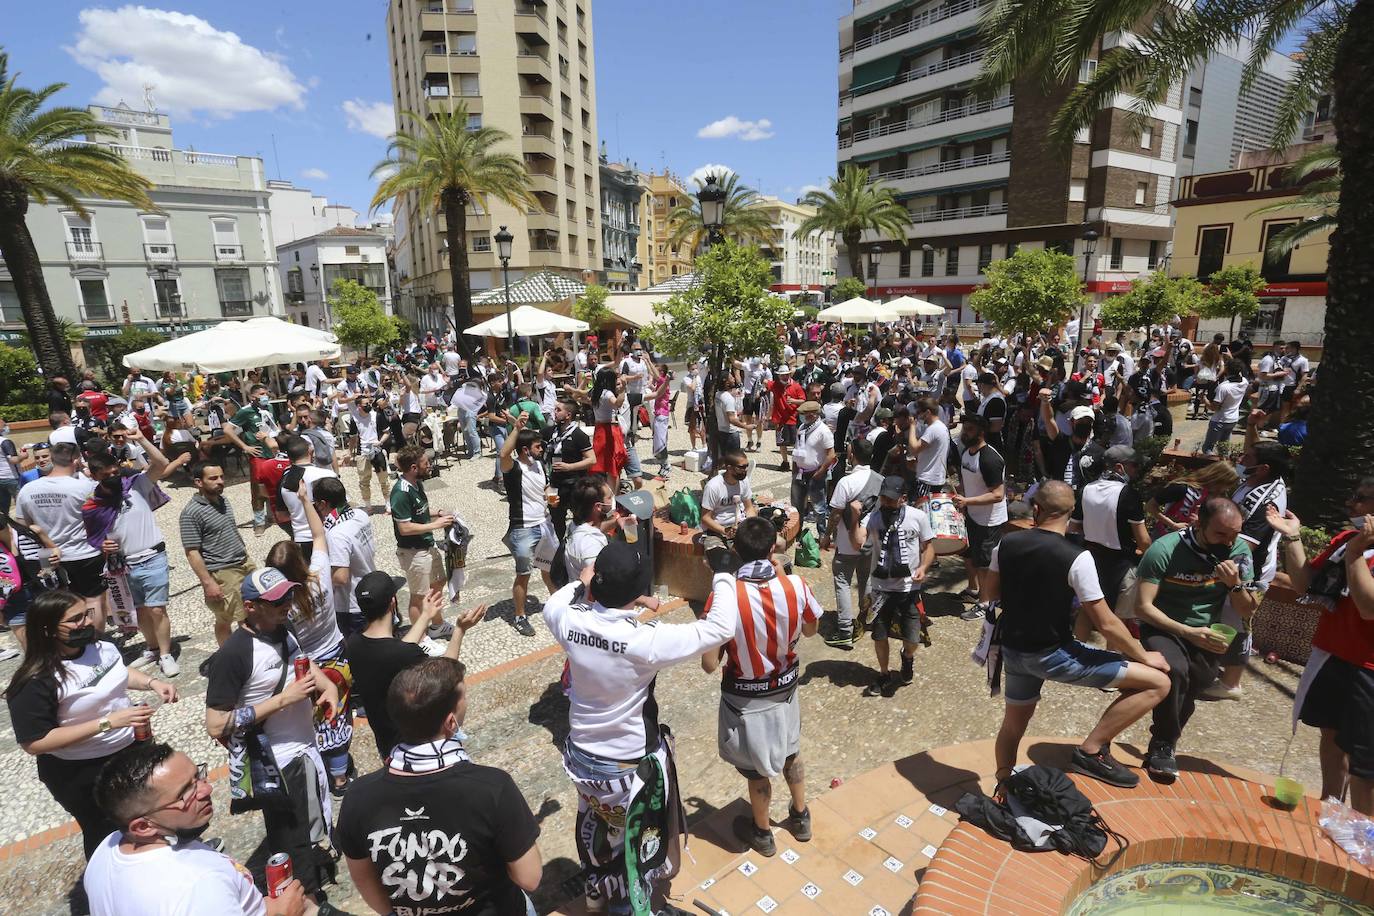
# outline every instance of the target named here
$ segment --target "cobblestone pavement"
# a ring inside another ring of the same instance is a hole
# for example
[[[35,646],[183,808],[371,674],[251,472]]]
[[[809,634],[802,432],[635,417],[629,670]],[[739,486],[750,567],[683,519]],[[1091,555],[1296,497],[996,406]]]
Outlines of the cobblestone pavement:
[[[812,639],[802,644],[804,749],[813,791],[915,750],[993,736],[1000,718],[1001,705],[988,697],[981,673],[968,659],[978,624],[958,620],[955,594],[964,584],[961,564],[945,559],[927,592],[934,645],[918,653],[915,682],[890,699],[862,695],[876,669],[867,643],[846,654]],[[566,702],[557,687],[561,655],[515,665],[473,686],[467,727],[475,760],[511,771],[542,823],[546,879],[537,898],[543,913],[567,897],[559,884],[576,870],[571,828],[576,799],[562,770],[558,747],[566,730]],[[489,619],[467,635],[462,656],[472,673],[483,672],[553,643],[535,616],[536,637],[523,639],[509,627],[511,562],[502,544],[506,504],[484,483],[492,474],[491,458],[454,464],[425,485],[435,506],[454,509],[479,530],[462,605],[490,603]],[[0,899],[6,912],[66,913],[65,894],[80,875],[80,841],[74,835],[22,854],[2,847],[69,821],[37,780],[32,760],[15,745],[7,713],[0,710],[0,764],[5,773],[0,799]],[[1227,760],[1265,772],[1277,772],[1290,732],[1291,698],[1299,671],[1287,664],[1265,665],[1254,659],[1241,702],[1202,703],[1178,752]],[[155,735],[214,767],[224,764],[224,753],[203,731],[205,682],[195,669],[214,648],[208,613],[181,550],[175,519],[192,490],[174,489],[172,503],[158,513],[173,561],[171,613],[182,656],[181,702],[157,713],[153,721]],[[718,685],[692,664],[662,674],[657,691],[662,717],[678,735],[679,771],[690,814],[702,815],[739,798],[743,780],[717,757],[715,713]],[[1098,692],[1049,685],[1031,730],[1035,734],[1074,736],[1086,732],[1109,699]],[[224,837],[229,852],[259,870],[266,855],[258,815],[228,816],[227,788],[216,786],[217,814],[210,834]],[[1310,787],[1318,784],[1315,732],[1300,726],[1287,769]],[[769,451],[759,451],[754,489],[786,497],[787,480]],[[391,566],[395,539],[388,517],[373,517],[380,562]],[[378,765],[370,734],[361,726],[353,749],[363,772]],[[343,875],[330,900],[352,912],[368,912]],[[825,607],[833,608],[833,589],[824,570],[802,570]],[[227,490],[239,520],[251,519],[247,486],[237,482]],[[257,537],[247,527],[243,532],[252,556],[259,561],[279,534]],[[699,485],[699,476],[675,467],[667,489]],[[1147,728],[1139,724],[1124,735],[1126,745],[1143,751]],[[1179,424],[1185,442],[1200,438],[1202,424]],[[669,440],[675,453],[687,446],[685,431],[678,427]],[[350,494],[357,494],[354,470],[344,470]],[[0,680],[11,676],[16,662],[0,663]],[[531,585],[531,604],[544,598],[542,584]],[[142,644],[130,641],[125,656],[135,658]],[[669,621],[690,620],[686,609],[670,614]]]

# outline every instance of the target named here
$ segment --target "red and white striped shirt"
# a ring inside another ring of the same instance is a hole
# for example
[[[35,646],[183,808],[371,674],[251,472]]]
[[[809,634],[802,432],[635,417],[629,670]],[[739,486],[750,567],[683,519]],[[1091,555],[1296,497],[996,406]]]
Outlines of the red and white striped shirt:
[[[724,646],[727,658],[726,678],[746,680],[762,680],[787,671],[796,664],[795,646],[801,634],[803,624],[817,621],[823,610],[807,584],[796,574],[761,580],[737,579],[731,592],[718,587],[705,605],[708,612],[714,600],[732,593],[737,609],[735,634]]]

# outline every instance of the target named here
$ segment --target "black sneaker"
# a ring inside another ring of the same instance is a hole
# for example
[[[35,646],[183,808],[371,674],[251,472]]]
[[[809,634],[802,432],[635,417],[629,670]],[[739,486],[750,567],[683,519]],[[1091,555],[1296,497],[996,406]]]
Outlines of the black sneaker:
[[[1172,745],[1152,742],[1147,753],[1145,764],[1148,773],[1152,780],[1163,783],[1171,783],[1175,781],[1179,772]]]
[[[986,616],[984,604],[976,603],[965,610],[959,615],[961,620],[970,621],[979,621],[984,620]]]
[[[800,812],[792,810],[789,804],[788,818],[785,825],[794,838],[800,842],[808,842],[812,837],[811,816],[808,808]]]
[[[903,655],[901,658],[901,684],[906,685],[912,683],[914,676],[914,657],[910,657]]]
[[[524,637],[531,637],[535,636],[535,631],[528,619],[525,615],[515,616],[513,623],[513,628]]]
[[[735,819],[733,826],[735,835],[749,848],[766,857],[773,857],[776,853],[776,843],[771,830],[760,830],[753,822],[751,817],[741,816]]]
[[[852,651],[855,640],[855,636],[853,628],[845,628],[837,627],[832,634],[824,638],[824,643],[828,646],[845,651]]]
[[[895,672],[888,672],[880,675],[880,681],[879,690],[882,696],[886,698],[890,698],[894,696],[899,685],[899,681]]]
[[[1080,748],[1075,748],[1071,757],[1070,770],[1099,780],[1114,786],[1125,788],[1133,788],[1139,784],[1139,776],[1128,769],[1113,758],[1105,746],[1095,754],[1089,755]]]

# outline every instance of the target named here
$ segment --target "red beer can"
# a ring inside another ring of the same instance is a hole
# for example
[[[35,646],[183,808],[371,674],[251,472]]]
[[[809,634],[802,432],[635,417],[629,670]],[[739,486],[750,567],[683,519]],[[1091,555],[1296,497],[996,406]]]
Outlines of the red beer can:
[[[310,661],[308,657],[301,656],[294,659],[293,663],[295,679],[301,680],[307,677],[310,671]]]
[[[151,724],[148,722],[133,725],[133,733],[136,741],[146,741],[151,739],[152,735]],[[148,705],[147,701],[143,700],[138,700],[130,704],[135,707],[144,707]]]
[[[286,886],[293,878],[293,868],[290,856],[285,853],[275,853],[267,861],[265,873],[268,895],[272,898],[278,898],[284,891]]]

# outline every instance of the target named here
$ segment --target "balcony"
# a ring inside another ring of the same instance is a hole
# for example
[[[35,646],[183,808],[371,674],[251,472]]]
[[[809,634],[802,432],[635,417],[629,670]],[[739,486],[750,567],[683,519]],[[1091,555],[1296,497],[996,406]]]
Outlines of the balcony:
[[[558,267],[563,265],[563,254],[557,249],[530,249],[528,256],[528,267]]]
[[[528,213],[526,217],[527,228],[531,230],[545,230],[557,233],[561,229],[559,216],[553,212],[539,210]]]
[[[421,32],[442,35],[448,31],[476,31],[477,23],[477,16],[471,8],[461,10],[452,5],[445,12],[442,4],[430,4],[421,14]]]
[[[853,114],[856,97],[862,97],[862,103],[869,109],[899,103],[912,95],[915,90],[906,88],[908,84],[920,80],[929,80],[919,88],[919,93],[933,92],[967,82],[977,75],[980,63],[986,54],[986,48],[978,47],[946,59],[911,69],[899,74],[889,83],[874,86],[857,92],[841,92],[839,96],[839,117],[844,118]],[[940,79],[928,79],[943,75]]]
[[[539,172],[529,172],[531,190],[537,193],[541,192],[556,195],[558,192],[558,184],[557,180],[553,175]]]
[[[145,147],[115,144],[91,144],[84,141],[58,141],[53,148],[64,148],[72,146],[99,145],[111,150],[130,163],[138,172],[158,185],[189,186],[207,188],[242,188],[261,187],[261,176],[254,171],[254,160],[248,157],[153,147]]]
[[[883,182],[895,193],[902,195],[920,193],[957,183],[962,184],[975,184],[1009,177],[1010,152],[1003,152],[970,157],[918,167],[889,171],[869,178],[869,183]]]
[[[552,102],[548,97],[541,95],[521,95],[519,99],[519,109],[522,114],[541,117],[551,121],[553,120],[554,111]]]
[[[244,261],[244,247],[240,244],[216,244],[214,247],[216,261],[221,263],[230,262],[240,262]]]
[[[453,111],[461,100],[469,114],[481,114],[483,110],[483,99],[479,96],[461,96],[457,93],[452,98],[446,93],[442,95],[434,94],[429,95],[427,106],[429,114],[447,114]]]
[[[939,223],[938,235],[951,235],[1002,230],[1006,228],[1007,202],[942,209],[933,207],[911,211],[912,235],[930,234],[931,229],[918,230],[914,227]]]
[[[146,262],[150,265],[165,264],[174,264],[177,262],[176,245],[169,243],[160,243],[154,244],[144,243],[143,248]]]
[[[541,55],[530,53],[522,53],[517,55],[516,62],[516,69],[518,74],[541,77],[545,82],[552,82],[552,72],[547,58]]]
[[[1014,96],[1008,95],[960,106],[926,116],[889,124],[879,125],[855,132],[851,137],[844,137],[839,140],[839,150],[852,149],[851,158],[872,157],[887,151],[938,140],[956,133],[971,132],[1011,124]]]
[[[428,53],[424,55],[424,68],[426,73],[472,74],[480,72],[480,59],[475,51],[471,52],[452,51],[448,54],[436,53]]]
[[[546,16],[541,6],[534,4],[521,3],[516,5],[514,13],[514,24],[516,33],[532,33],[542,36],[546,41],[548,34],[548,24]]]
[[[221,301],[221,309],[222,317],[227,318],[245,318],[253,316],[253,302],[250,300],[228,300],[226,301]]]
[[[115,321],[116,317],[114,306],[108,303],[82,303],[79,309],[83,323]],[[22,321],[22,314],[12,320],[7,312],[4,320],[8,323],[12,321]]]
[[[157,318],[162,319],[181,318],[183,319],[187,317],[184,305],[177,296],[177,301],[168,302],[164,301],[158,301],[155,305],[155,313]]]
[[[850,48],[841,49],[840,61],[852,58],[856,64],[905,49],[919,43],[923,44],[964,28],[975,23],[979,15],[974,12],[991,0],[957,0],[918,15],[905,22],[875,31],[867,37],[856,40]],[[947,26],[937,30],[929,28],[945,22]],[[897,41],[907,36],[913,36],[906,41]],[[923,30],[929,30],[919,35],[913,34]],[[947,21],[958,18],[957,23]]]
[[[66,247],[69,260],[75,263],[98,264],[104,264],[103,244],[99,242],[87,241],[67,241]]]

